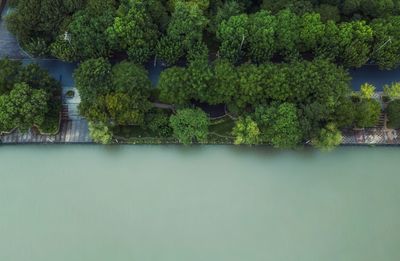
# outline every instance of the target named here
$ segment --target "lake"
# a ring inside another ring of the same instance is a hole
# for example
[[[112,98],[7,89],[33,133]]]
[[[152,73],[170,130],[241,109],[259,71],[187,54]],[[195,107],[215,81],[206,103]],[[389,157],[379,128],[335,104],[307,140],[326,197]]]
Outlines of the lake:
[[[400,179],[399,164],[400,152],[399,148],[344,147],[330,153],[323,153],[311,150],[289,151],[272,151],[267,149],[223,146],[119,146],[105,147],[92,145],[64,146],[0,146],[0,260],[21,261],[122,261],[129,260],[152,261],[264,261],[268,260],[279,261],[396,261],[400,260]]]

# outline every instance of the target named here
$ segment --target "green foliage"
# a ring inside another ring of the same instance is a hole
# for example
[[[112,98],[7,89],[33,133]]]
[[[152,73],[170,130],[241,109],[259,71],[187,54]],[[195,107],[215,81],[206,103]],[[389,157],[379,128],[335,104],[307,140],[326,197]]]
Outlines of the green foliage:
[[[112,72],[112,80],[113,86],[112,93],[108,93],[106,97],[106,107],[112,121],[119,125],[130,124],[138,124],[140,125],[144,123],[144,114],[152,107],[148,100],[150,95],[151,84],[146,70],[140,66],[127,62],[121,62],[113,67]]]
[[[45,90],[35,90],[25,83],[16,83],[13,89],[7,94],[0,96],[0,130],[7,131],[16,128],[23,132],[27,130],[34,125],[41,125],[45,119],[45,115],[48,111],[47,101],[48,99],[48,95]]]
[[[109,62],[102,58],[85,61],[79,66],[74,75],[77,87],[80,93],[82,101],[79,106],[81,114],[88,118],[92,122],[102,122],[119,125],[129,124],[140,125],[144,123],[144,114],[152,107],[148,100],[150,95],[150,88],[151,84],[148,78],[147,71],[143,68],[130,62],[122,62],[116,65],[111,69]]]
[[[161,59],[169,64],[173,64],[186,53],[191,50],[194,45],[202,41],[202,35],[208,21],[201,10],[198,5],[188,2],[177,1],[174,5],[174,9],[168,26],[166,35],[161,40],[157,46],[157,52]]]
[[[369,59],[370,54],[371,50],[371,43],[373,39],[373,32],[371,27],[367,25],[365,21],[353,21],[355,22],[344,23],[340,24],[339,29],[339,41],[338,43],[341,50],[340,52],[339,59],[347,66],[360,67],[366,63]]]
[[[271,144],[277,148],[291,148],[296,146],[301,140],[302,136],[302,132],[300,128],[300,124],[298,119],[297,110],[294,104],[284,103],[279,105],[275,104],[269,107],[258,107],[255,114],[256,116],[256,121],[260,127],[262,139],[266,142]]]
[[[147,61],[154,52],[155,47],[158,35],[157,27],[149,14],[147,2],[143,0],[135,0],[130,2],[130,6],[126,7],[129,11],[123,13],[116,17],[112,26],[107,29],[108,38],[112,46],[115,50],[122,51],[126,50],[130,60],[136,63],[143,63]]]
[[[106,4],[106,3],[111,1],[105,1],[101,4],[96,4],[96,0],[91,0],[92,5],[83,10],[79,11],[73,15],[71,21],[63,32],[58,36],[56,40],[51,46],[51,54],[63,60],[70,61],[77,61],[94,58],[107,57],[110,55],[110,48],[106,33],[106,29],[110,27],[113,24],[115,11],[112,3]]]
[[[33,50],[32,46],[36,43],[40,43],[41,47],[41,50],[45,50],[47,45],[55,38],[64,19],[68,13],[62,0],[19,0],[16,7],[16,11],[11,13],[7,18],[7,26],[11,32],[15,34],[23,46],[31,46],[30,50]]]
[[[0,59],[0,95],[7,93],[12,89],[17,80],[19,72],[23,64],[19,61],[15,61],[7,59]]]
[[[341,144],[343,138],[341,133],[333,123],[328,123],[320,132],[318,137],[312,140],[312,144],[317,148],[321,149],[322,150],[329,151]]]
[[[394,100],[389,103],[386,109],[387,118],[388,118],[387,126],[390,128],[395,129],[399,129],[400,127],[400,100]]]
[[[185,68],[176,67],[172,67],[165,70],[161,73],[159,82],[157,87],[160,91],[159,99],[163,102],[169,103],[177,105],[183,105],[188,103],[192,95],[192,91],[187,83],[189,79],[189,76]]]
[[[330,20],[335,22],[339,22],[341,20],[340,11],[338,7],[339,6],[336,6],[328,4],[322,4],[314,10],[321,15],[321,20],[325,22]]]
[[[208,60],[208,49],[203,45],[198,46],[189,53],[189,65],[187,69],[189,80],[186,84],[190,85],[189,89],[190,88],[193,92],[196,99],[202,101],[208,101],[209,99],[213,99],[213,93],[211,92],[209,87],[212,86],[213,76],[213,72]]]
[[[381,69],[393,69],[400,65],[400,16],[394,16],[384,19],[377,19],[372,22],[371,26],[373,30],[374,35],[373,60],[378,64]]]
[[[277,14],[276,19],[277,23],[276,34],[276,46],[278,54],[279,54],[290,59],[297,57],[298,53],[298,48],[297,48],[300,36],[298,27],[299,23],[299,17],[297,16],[289,10],[283,10]]]
[[[360,92],[361,98],[366,99],[372,99],[373,96],[375,92],[376,87],[371,84],[367,83],[365,83],[361,85]]]
[[[0,125],[0,131],[7,131],[16,127],[24,131],[35,125],[42,131],[48,133],[53,133],[57,131],[59,124],[59,113],[61,108],[60,89],[60,83],[50,77],[47,71],[43,70],[36,64],[30,64],[25,66],[19,61],[13,61],[3,58],[0,62],[0,94],[2,101],[2,119]],[[43,113],[46,120],[42,119]],[[22,115],[27,111],[26,116]]]
[[[258,144],[260,140],[259,138],[260,134],[260,131],[258,127],[256,122],[252,120],[252,118],[248,116],[244,117],[242,117],[237,120],[234,127],[232,131],[232,134],[235,138],[234,143],[237,145],[244,144],[249,145]]]
[[[209,120],[206,114],[202,110],[198,109],[181,109],[183,110],[178,110],[176,114],[171,116],[170,121],[170,126],[172,127],[174,135],[180,142],[186,145],[190,144],[194,142],[206,142],[208,134]]]
[[[274,35],[275,37],[275,31],[277,26],[275,17],[266,11],[260,11],[255,14],[250,16],[249,23],[249,37],[248,41],[249,47],[249,54],[252,59],[253,60],[258,63],[264,63],[269,61],[275,52],[276,45]]]
[[[211,104],[231,104],[233,99],[237,93],[239,80],[237,71],[235,67],[229,62],[225,60],[216,60],[214,67],[214,74],[213,87],[208,90],[210,94],[207,102]]]
[[[159,137],[163,137],[168,138],[166,137],[171,137],[172,133],[172,129],[169,125],[170,117],[171,116],[163,111],[153,111],[147,115],[146,116],[146,121],[148,129],[153,133]]]
[[[217,34],[217,38],[221,43],[219,51],[219,54],[222,59],[226,59],[233,63],[238,62],[244,53],[245,46],[244,45],[246,40],[249,36],[248,25],[249,20],[247,14],[243,14],[239,15],[230,17],[228,21],[223,21],[218,28]]]
[[[238,15],[242,13],[243,9],[239,2],[236,0],[228,0],[230,1],[225,1],[219,6],[217,8],[216,14],[212,16],[210,23],[209,30],[214,33],[216,32],[219,26],[223,21],[227,21],[230,17]]]
[[[112,84],[111,79],[111,65],[106,59],[100,58],[98,59],[91,59],[81,63],[74,73],[75,82],[83,103],[93,103],[97,96],[104,95],[110,89]]]
[[[314,50],[316,50],[318,44],[320,43],[321,39],[324,35],[325,26],[322,22],[319,14],[315,13],[305,13],[300,19],[300,31],[299,35],[300,43],[299,49],[303,52]]]
[[[379,117],[381,113],[381,106],[379,102],[373,99],[362,99],[361,102],[356,105],[355,124],[356,127],[361,128],[373,127],[378,123]]]
[[[399,99],[400,97],[400,82],[396,82],[389,85],[385,85],[384,88],[384,95],[385,95],[392,99]]]
[[[108,126],[102,123],[97,123],[89,122],[89,134],[92,140],[97,143],[104,144],[110,144],[112,141],[112,134],[109,129]]]

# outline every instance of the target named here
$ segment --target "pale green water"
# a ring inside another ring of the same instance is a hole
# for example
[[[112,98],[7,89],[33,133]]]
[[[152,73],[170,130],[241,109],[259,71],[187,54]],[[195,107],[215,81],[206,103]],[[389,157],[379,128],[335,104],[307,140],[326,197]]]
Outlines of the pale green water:
[[[229,147],[196,147],[192,148],[152,146],[115,147],[81,146],[2,146],[0,152],[0,261],[204,261],[400,261],[400,148],[344,148],[331,153],[305,152],[269,152],[258,149],[241,149]]]

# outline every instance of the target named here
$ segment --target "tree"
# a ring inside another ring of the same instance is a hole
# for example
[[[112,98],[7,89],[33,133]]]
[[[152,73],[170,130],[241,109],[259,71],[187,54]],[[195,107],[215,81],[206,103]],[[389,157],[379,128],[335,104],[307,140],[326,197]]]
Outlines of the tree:
[[[249,20],[247,14],[240,14],[242,15],[233,16],[229,18],[229,20],[223,22],[219,25],[217,33],[217,38],[221,43],[219,50],[219,54],[222,59],[226,59],[233,63],[237,63],[241,59],[245,52],[247,41],[249,37],[248,24]]]
[[[82,101],[82,103],[95,103],[96,97],[102,95],[106,94],[111,87],[112,83],[111,75],[111,65],[106,59],[102,58],[96,59],[90,59],[80,64],[74,73],[74,79]],[[85,113],[81,111],[84,116]]]
[[[205,142],[207,139],[208,133],[209,119],[205,113],[200,109],[181,109],[183,110],[178,110],[176,114],[171,116],[170,120],[170,124],[173,130],[174,136],[182,143],[186,145],[190,144],[194,142]]]
[[[302,132],[300,128],[300,125],[297,114],[297,110],[294,104],[284,103],[279,105],[275,104],[267,108],[265,107],[258,107],[255,114],[256,116],[256,120],[261,129],[262,136],[263,140],[271,144],[277,148],[291,148],[296,146],[301,140],[302,136]]]
[[[15,61],[7,59],[0,59],[0,95],[8,93],[13,88],[15,83],[16,83],[19,71],[21,70],[22,64],[20,61]]]
[[[368,83],[365,83],[361,85],[360,92],[361,98],[366,99],[372,99],[375,92],[375,86],[372,85]]]
[[[161,101],[164,102],[173,104],[178,105],[183,105],[187,104],[190,100],[192,96],[192,91],[187,83],[189,80],[188,74],[185,68],[176,67],[172,67],[163,71],[160,76],[160,79],[158,83],[158,88],[160,92],[159,96]]]
[[[207,46],[203,44],[200,44],[192,49],[188,54],[189,64],[187,68],[187,72],[189,81],[186,83],[191,86],[189,87],[193,92],[194,96],[193,98],[203,102],[207,102],[209,98],[213,99],[211,90],[213,78],[213,72],[212,68],[209,63],[209,54]]]
[[[389,85],[385,85],[384,88],[384,95],[385,95],[392,99],[399,99],[400,97],[400,82],[396,82]]]
[[[237,0],[228,0],[230,1],[225,1],[222,5],[217,7],[217,11],[216,14],[211,17],[210,26],[209,24],[209,29],[212,33],[216,32],[219,26],[223,21],[227,21],[230,17],[238,15],[242,13],[243,12],[243,8],[242,7]]]
[[[257,144],[259,143],[259,139],[260,131],[258,127],[256,122],[252,120],[253,119],[249,116],[245,116],[247,117],[242,117],[237,120],[234,127],[232,131],[232,134],[235,138],[234,143],[237,145],[243,144],[250,145]]]
[[[130,60],[140,64],[145,62],[153,55],[158,35],[157,27],[148,13],[148,7],[145,0],[136,0],[129,3],[128,7],[129,11],[123,13],[116,17],[112,26],[107,29],[108,39],[115,50],[123,51],[127,51]]]
[[[276,31],[276,46],[278,54],[282,55],[288,59],[296,58],[298,55],[298,44],[300,39],[299,30],[298,25],[299,27],[299,17],[295,15],[295,14],[288,10],[283,10],[278,13],[276,17],[276,22],[277,26]]]
[[[340,30],[337,24],[333,21],[327,21],[325,25],[324,33],[322,39],[321,37],[320,42],[316,49],[316,55],[321,58],[329,59],[334,61],[338,58],[341,51],[340,42]]]
[[[334,22],[338,22],[341,20],[340,13],[338,6],[336,6],[328,4],[321,4],[314,10],[321,15],[321,20],[325,22],[330,20]]]
[[[263,86],[264,79],[262,69],[252,64],[244,64],[238,68],[239,83],[238,86],[238,93],[233,97],[235,105],[240,109],[245,109],[249,106],[255,106],[264,102],[265,98]]]
[[[198,4],[184,2],[182,1],[177,1],[174,5],[174,10],[172,14],[171,20],[168,26],[166,35],[162,37],[162,38],[157,46],[157,53],[160,57],[163,60],[169,64],[173,64],[187,52],[196,44],[202,41],[202,35],[208,21],[199,7]]]
[[[91,0],[87,8],[76,13],[73,16],[65,31],[58,36],[56,40],[51,46],[51,54],[63,60],[70,61],[79,61],[93,58],[108,57],[111,49],[107,38],[106,31],[113,23],[115,10],[112,1],[105,1],[101,3],[96,3],[100,0]]]
[[[249,54],[252,59],[253,60],[258,63],[263,63],[268,62],[275,52],[276,47],[275,38],[275,33],[277,25],[275,17],[266,11],[260,11],[250,16],[249,23],[249,37],[248,41],[249,47]]]
[[[110,144],[112,141],[112,135],[107,125],[106,125],[102,123],[97,123],[89,122],[89,134],[92,140],[97,143],[104,144]]]
[[[341,60],[346,66],[353,67],[360,67],[368,61],[370,57],[370,51],[371,43],[373,39],[373,32],[371,27],[367,25],[365,21],[352,21],[354,22],[342,23],[339,27],[339,38],[340,54],[339,56]]]
[[[362,99],[361,102],[356,105],[355,126],[361,128],[373,127],[378,123],[379,117],[381,113],[381,106],[379,102],[373,99]]]
[[[111,120],[117,124],[121,125],[132,124],[140,125],[144,123],[144,115],[151,107],[149,100],[151,84],[146,70],[142,67],[129,62],[122,62],[115,65],[112,70],[112,88],[106,96],[106,106]]]
[[[320,132],[318,137],[312,140],[312,144],[317,148],[328,151],[333,149],[339,145],[341,144],[343,138],[341,132],[336,128],[335,124],[331,123],[328,123]]]
[[[372,0],[374,1],[368,0],[361,0],[360,3],[360,9],[365,16],[376,17],[380,17],[384,16],[389,15],[391,14],[394,8],[394,1],[392,0]]]
[[[55,38],[63,21],[67,15],[67,10],[65,10],[64,1],[60,0],[19,0],[17,4],[15,12],[12,12],[7,18],[7,26],[12,33],[15,34],[24,47],[30,46],[38,46],[31,43],[43,43],[41,50],[35,49],[36,53],[31,53],[35,55],[38,53],[48,53],[47,47]]]
[[[300,31],[299,35],[300,41],[300,51],[304,52],[316,50],[318,44],[320,43],[321,39],[324,35],[324,25],[321,20],[319,13],[305,13],[300,19]]]
[[[49,98],[45,90],[35,90],[25,83],[16,83],[13,89],[8,94],[0,96],[0,126],[1,130],[8,131],[13,128],[17,128],[21,131],[26,131],[34,125],[40,125],[44,122],[46,113],[48,112],[48,108],[47,103]]]
[[[231,104],[234,96],[237,94],[239,78],[236,69],[229,61],[223,60],[216,60],[214,66],[214,78],[211,90],[209,90],[210,94],[208,98],[207,102],[211,104]]]
[[[387,126],[390,128],[395,129],[399,129],[400,127],[400,100],[394,100],[389,103],[386,109],[387,118],[388,118]]]
[[[400,65],[400,16],[391,16],[384,19],[378,19],[374,20],[371,24],[374,34],[374,40],[373,55],[372,59],[378,64],[381,69],[394,69]]]

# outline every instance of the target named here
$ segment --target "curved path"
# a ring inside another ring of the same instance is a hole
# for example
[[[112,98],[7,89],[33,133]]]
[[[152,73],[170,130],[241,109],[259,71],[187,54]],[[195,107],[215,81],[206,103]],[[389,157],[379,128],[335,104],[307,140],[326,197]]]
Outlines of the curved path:
[[[8,30],[6,26],[5,17],[9,10],[8,6],[6,5],[0,17],[0,58],[5,58],[7,57],[11,59],[20,59],[29,58],[27,54],[21,49],[15,36],[11,34]]]

